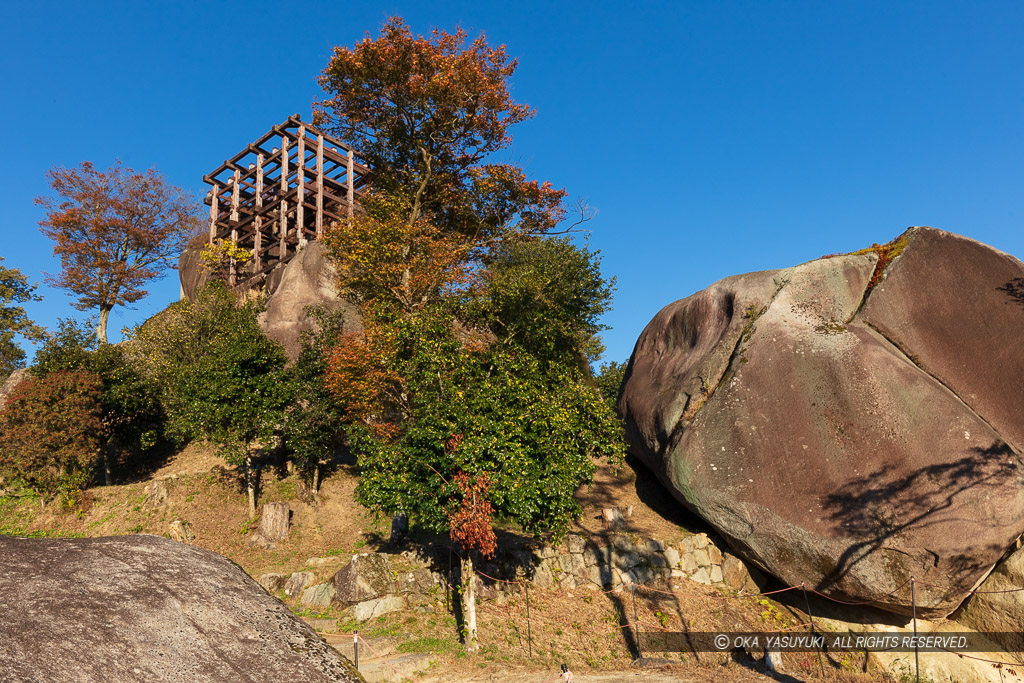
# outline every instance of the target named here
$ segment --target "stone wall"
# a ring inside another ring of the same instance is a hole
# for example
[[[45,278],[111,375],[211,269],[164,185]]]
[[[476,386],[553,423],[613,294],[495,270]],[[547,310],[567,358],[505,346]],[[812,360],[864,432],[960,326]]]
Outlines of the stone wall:
[[[483,599],[498,598],[502,592],[519,590],[518,581],[529,580],[535,587],[552,590],[580,588],[594,590],[620,589],[634,583],[678,589],[687,580],[734,590],[759,591],[760,574],[756,579],[739,559],[721,550],[706,533],[687,535],[674,542],[638,538],[614,532],[599,541],[572,534],[558,547],[545,546],[536,550],[500,551],[494,561],[480,563],[478,570],[486,576],[476,576],[478,595]],[[359,621],[439,599],[448,580],[448,550],[441,554],[418,550],[395,555],[380,553],[361,553],[350,557],[310,558],[303,569],[290,575],[266,574],[258,582],[271,592],[283,590],[286,597],[296,599],[304,606],[348,610]],[[397,566],[407,567],[401,572],[393,568]]]
[[[686,579],[706,585],[717,585],[737,590],[757,590],[757,584],[744,564],[736,557],[719,549],[706,534],[692,534],[672,543],[653,539],[641,539],[614,532],[600,542],[571,534],[560,547],[545,547],[530,553],[510,553],[511,557],[499,558],[498,562],[481,564],[480,571],[495,577],[513,576],[530,578],[535,585],[542,588],[586,588],[605,589],[635,583],[644,585],[667,584]],[[485,595],[497,588],[484,578],[482,588]]]

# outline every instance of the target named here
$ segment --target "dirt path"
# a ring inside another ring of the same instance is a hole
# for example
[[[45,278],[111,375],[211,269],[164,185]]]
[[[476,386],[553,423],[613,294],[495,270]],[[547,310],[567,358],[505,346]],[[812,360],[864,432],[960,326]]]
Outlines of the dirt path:
[[[812,675],[766,674],[734,662],[724,665],[719,665],[696,670],[677,667],[664,669],[660,668],[647,668],[613,671],[588,671],[574,672],[574,683],[708,683],[712,682],[763,683],[778,681],[789,683],[802,683],[812,681],[842,682],[856,680],[838,672],[826,672],[826,679],[821,679],[816,670]],[[474,671],[468,667],[459,667],[459,670],[429,671],[417,676],[415,680],[427,683],[561,683],[560,673],[557,668],[546,670],[501,667],[493,665]]]

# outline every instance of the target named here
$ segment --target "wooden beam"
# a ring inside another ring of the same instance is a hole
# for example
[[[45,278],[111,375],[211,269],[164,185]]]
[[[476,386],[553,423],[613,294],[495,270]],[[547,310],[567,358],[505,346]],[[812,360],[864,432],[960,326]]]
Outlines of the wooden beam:
[[[353,151],[349,148],[347,155],[347,188],[348,210],[347,217],[352,220],[354,213],[354,156]]]
[[[280,259],[284,257],[286,253],[287,219],[287,201],[285,197],[288,191],[288,138],[282,135],[281,165],[280,188],[281,201],[279,230],[280,246],[278,258]]]
[[[315,221],[316,235],[317,239],[321,239],[323,235],[323,197],[324,193],[323,174],[323,159],[324,139],[323,134],[317,134],[317,141],[316,178],[316,217]]]
[[[262,254],[261,250],[262,242],[262,223],[263,219],[259,212],[263,205],[263,153],[257,154],[256,171],[256,195],[255,200],[256,214],[254,218],[255,222],[254,253],[254,272],[258,272],[262,266]]]
[[[305,144],[306,138],[304,126],[300,126],[297,143],[297,182],[298,200],[296,210],[296,228],[301,242],[304,240],[303,232],[304,228],[304,215],[305,173]]]
[[[239,171],[236,170],[233,177],[232,186],[232,194],[230,220],[236,223],[239,219],[238,209],[239,205],[239,180],[240,176]]]
[[[280,176],[281,188],[280,188],[282,195],[287,191],[288,187],[287,178],[289,166],[288,139],[282,136],[282,143],[280,165],[281,171]]]
[[[216,227],[219,216],[219,196],[220,188],[218,184],[214,183],[211,191],[210,214],[209,243],[212,247],[214,243],[216,235]]]
[[[233,187],[232,191],[231,210],[229,219],[232,224],[231,235],[232,247],[237,249],[238,237],[237,223],[239,219],[239,186],[240,172],[235,170],[232,183]],[[236,260],[233,254],[229,258],[229,285],[233,287],[236,283],[236,275],[237,267]]]
[[[368,168],[357,160],[356,152],[343,142],[301,121],[300,117],[293,115],[227,160],[215,171],[202,178],[213,187],[204,200],[210,203],[210,241],[231,239],[231,244],[240,249],[253,249],[253,267],[243,269],[233,262],[230,273],[234,283],[271,270],[294,257],[297,246],[310,239],[321,239],[331,222],[354,217],[355,198],[367,188]],[[280,148],[270,149],[271,140],[280,140]],[[314,219],[307,227],[306,218],[315,211]],[[297,147],[294,159],[289,153],[293,143]],[[315,156],[310,148],[314,143],[316,147]]]
[[[262,149],[258,149],[272,138],[279,135],[292,141],[297,141],[298,136],[286,129],[292,127],[303,126],[310,135],[323,135],[326,143],[331,146],[347,151],[353,149],[341,140],[329,135],[310,125],[302,124],[300,120],[290,116],[281,124],[276,125],[256,141],[227,161],[211,173],[204,176],[204,181],[212,185],[216,180],[215,176],[227,169],[235,170],[239,161],[248,154],[263,151],[266,155],[265,164],[270,162],[269,156]],[[367,169],[357,162],[357,171],[365,173]],[[330,155],[329,148],[326,153]]]

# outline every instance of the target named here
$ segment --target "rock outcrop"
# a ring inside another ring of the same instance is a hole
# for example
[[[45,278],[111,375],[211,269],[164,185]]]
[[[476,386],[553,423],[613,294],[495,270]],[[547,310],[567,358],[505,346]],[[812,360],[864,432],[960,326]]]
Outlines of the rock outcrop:
[[[0,658],[3,680],[60,682],[71,681],[188,681],[205,680],[258,681],[363,681],[351,663],[230,561],[215,553],[154,536],[77,539],[28,539],[0,536]]]
[[[362,324],[357,312],[338,292],[335,272],[328,258],[323,243],[311,242],[299,251],[291,261],[271,272],[266,285],[267,292],[266,309],[260,318],[260,324],[267,336],[283,345],[290,358],[296,358],[301,348],[300,339],[302,332],[312,329],[314,324],[305,311],[312,306],[320,306],[332,312],[342,312],[347,333],[360,330]]]
[[[954,610],[965,592],[983,578],[1024,528],[1024,474],[1019,457],[1024,443],[1024,362],[1019,336],[1024,329],[1024,263],[967,238],[928,228],[912,228],[893,244],[893,262],[881,269],[878,250],[814,261],[788,269],[733,276],[661,310],[641,334],[627,368],[619,408],[626,421],[631,452],[657,473],[678,500],[711,523],[737,553],[789,584],[802,584],[841,599],[872,602],[899,613],[911,612],[910,577],[942,588],[917,585],[918,615],[943,616]]]
[[[361,553],[353,556],[348,564],[337,572],[332,579],[336,591],[335,600],[342,605],[357,603],[398,592],[394,573],[385,555],[378,553]]]
[[[1024,657],[1024,631],[1020,628],[1024,620],[1024,550],[1017,549],[992,572],[979,588],[978,592],[970,596],[956,614],[956,621],[979,631],[985,632],[1008,652],[1017,653],[1019,657]]]
[[[338,292],[335,272],[328,258],[324,245],[314,240],[298,251],[290,261],[274,269],[263,279],[253,285],[266,294],[265,311],[260,317],[260,325],[268,337],[282,344],[291,359],[295,359],[301,349],[301,333],[313,329],[314,323],[306,313],[310,306],[319,306],[329,311],[343,313],[346,332],[361,330],[361,321],[356,310]],[[179,259],[179,271],[183,295],[191,299],[208,280],[210,275],[200,259],[201,243],[187,248]]]
[[[13,391],[16,386],[30,377],[28,368],[21,368],[13,371],[0,385],[0,410],[2,410],[7,398]]]

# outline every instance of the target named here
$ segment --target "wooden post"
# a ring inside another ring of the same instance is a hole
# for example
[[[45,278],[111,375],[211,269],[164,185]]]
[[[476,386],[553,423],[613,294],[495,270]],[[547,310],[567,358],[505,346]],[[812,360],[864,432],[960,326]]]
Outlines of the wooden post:
[[[348,218],[351,219],[354,214],[354,158],[353,151],[349,148],[347,156],[347,181],[348,203]]]
[[[209,243],[212,247],[214,243],[216,235],[216,226],[219,215],[219,200],[220,188],[218,184],[214,184],[211,193],[210,220],[209,233]]]
[[[280,213],[279,236],[280,242],[278,259],[282,260],[286,257],[287,247],[286,241],[287,235],[287,201],[284,199],[288,189],[288,138],[282,134],[281,167],[280,186],[281,202]]]
[[[240,175],[239,170],[235,170],[233,177],[233,183],[232,200],[230,218],[231,222],[238,222],[239,218],[239,211]]]
[[[237,224],[239,216],[240,172],[235,170],[232,181],[233,185],[231,211],[230,216],[232,249],[237,248],[238,237]],[[237,281],[237,264],[234,256],[232,253],[229,263],[229,285],[234,286]]]
[[[263,206],[263,155],[258,153],[256,165],[256,185],[255,208],[256,215],[254,221],[255,226],[254,247],[254,273],[260,272],[262,265],[261,251],[262,247],[262,216],[259,214]]]
[[[297,190],[296,223],[297,237],[301,246],[305,241],[304,209],[305,187],[305,126],[299,126],[298,133],[297,163],[296,167],[297,175]]]
[[[532,636],[530,616],[529,586],[529,582],[528,580],[524,582],[526,601],[526,612],[528,632],[528,640],[529,656],[532,660]]]
[[[316,179],[316,209],[315,226],[317,239],[321,239],[323,234],[323,135],[318,133],[317,140]]]

